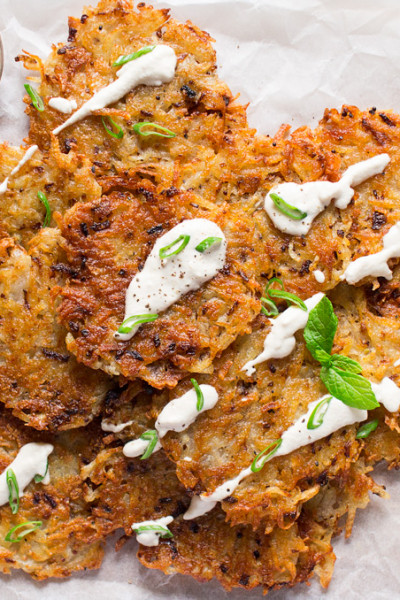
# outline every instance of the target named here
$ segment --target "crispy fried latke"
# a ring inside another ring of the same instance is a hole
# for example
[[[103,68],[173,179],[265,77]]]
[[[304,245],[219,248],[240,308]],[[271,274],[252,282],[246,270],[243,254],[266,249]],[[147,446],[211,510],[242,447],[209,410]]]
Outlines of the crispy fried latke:
[[[60,244],[60,232],[52,228],[44,228],[31,242],[28,253],[5,234],[0,239],[0,355],[0,401],[13,411],[14,415],[36,429],[60,430],[87,425],[99,411],[101,403],[113,383],[105,374],[92,371],[77,363],[75,357],[69,353],[65,345],[66,330],[58,323],[56,314],[57,290],[69,269],[65,263]]]

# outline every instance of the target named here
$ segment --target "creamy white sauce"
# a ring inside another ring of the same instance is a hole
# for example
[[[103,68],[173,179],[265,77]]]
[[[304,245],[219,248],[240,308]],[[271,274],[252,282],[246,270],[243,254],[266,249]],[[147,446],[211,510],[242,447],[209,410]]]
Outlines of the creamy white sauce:
[[[141,271],[137,273],[130,283],[126,293],[126,303],[124,320],[131,316],[136,315],[158,314],[165,310],[187,293],[198,289],[206,282],[213,278],[224,265],[226,253],[226,241],[222,230],[213,222],[206,219],[199,218],[190,220],[185,220],[162,236],[157,240]],[[186,247],[178,254],[162,260],[159,255],[159,250],[174,241],[181,235],[190,235],[190,239]],[[194,248],[207,237],[215,237],[222,238],[222,242],[214,245],[204,252],[199,252]],[[130,340],[140,326],[135,326],[129,334],[115,333],[115,338],[119,340]]]
[[[320,301],[324,295],[323,293],[317,293],[305,301],[307,308],[307,312],[295,306],[291,306],[275,318],[270,320],[272,325],[271,329],[264,342],[264,349],[262,353],[254,359],[246,363],[243,368],[249,376],[254,373],[256,365],[273,358],[282,358],[289,355],[294,349],[296,342],[295,333],[306,326],[309,317],[309,313]]]
[[[313,272],[315,280],[319,283],[324,283],[325,281],[325,275],[321,270],[317,269]]]
[[[116,73],[117,79],[107,86],[99,90],[70,117],[61,125],[53,130],[56,135],[67,127],[90,115],[95,111],[103,108],[118,101],[134,88],[140,85],[155,86],[170,82],[174,76],[177,59],[175,53],[171,47],[164,45],[157,45],[153,51],[143,55],[136,59],[126,63]]]
[[[194,388],[190,390],[181,396],[169,402],[160,413],[155,424],[159,439],[165,436],[168,431],[181,432],[188,428],[196,419],[200,414],[214,407],[218,400],[218,393],[214,387],[206,384],[201,384],[199,387],[203,394],[204,402],[203,407],[198,412],[197,407],[197,396]],[[123,449],[123,454],[130,458],[142,455],[148,447],[149,441],[139,439],[128,442]],[[153,453],[161,448],[161,444],[158,441],[155,447]]]
[[[383,250],[376,253],[361,257],[350,263],[344,272],[342,278],[352,285],[368,276],[379,277],[384,277],[388,280],[392,279],[392,272],[387,263],[389,259],[400,257],[400,221],[396,225],[392,226],[390,230],[382,237],[383,245]]]
[[[149,530],[144,532],[135,533],[137,541],[141,544],[147,546],[156,546],[159,544],[160,538],[162,532],[158,532]],[[142,526],[157,526],[166,527],[174,520],[172,516],[167,516],[154,520],[150,520],[131,524],[132,530]]]
[[[396,367],[400,365],[400,357],[394,364],[393,366]]]
[[[339,182],[318,181],[299,184],[289,182],[280,184],[271,189],[265,199],[264,208],[276,227],[283,232],[295,235],[303,235],[307,234],[315,217],[327,207],[333,199],[336,208],[345,209],[352,199],[354,194],[354,187],[371,177],[383,172],[390,160],[389,154],[380,154],[350,166],[343,174]],[[287,216],[278,210],[270,196],[271,192],[277,194],[288,204],[308,214],[303,220],[295,220]]]
[[[49,100],[48,105],[52,108],[64,114],[70,114],[77,109],[77,103],[75,99],[69,100],[65,98],[61,97],[54,97]]]
[[[126,457],[133,458],[143,455],[147,449],[149,444],[149,440],[144,440],[139,438],[129,442],[124,445],[123,449],[123,453]],[[162,446],[158,440],[153,450],[153,454],[162,448]]]
[[[119,424],[115,424],[107,422],[108,421],[103,420],[101,423],[101,429],[106,432],[118,433],[122,431],[127,427],[133,424],[134,422],[135,421],[130,421],[123,423]]]
[[[379,384],[371,383],[372,389],[376,397],[377,401],[381,404],[390,412],[395,412],[399,411],[400,407],[400,388],[389,377],[385,377]]]
[[[28,162],[33,155],[38,149],[38,145],[33,145],[27,149],[24,155],[17,165],[13,169],[10,174],[0,185],[0,193],[6,192],[8,188],[9,177],[16,174],[22,167],[26,162]]]
[[[6,474],[9,469],[13,470],[15,474],[19,489],[19,496],[22,497],[26,488],[36,475],[44,477],[46,473],[48,457],[54,448],[51,444],[41,443],[29,443],[22,446],[13,462],[0,474],[0,506],[7,504],[9,501],[9,492],[6,478]],[[48,472],[42,483],[49,483],[49,476]]]

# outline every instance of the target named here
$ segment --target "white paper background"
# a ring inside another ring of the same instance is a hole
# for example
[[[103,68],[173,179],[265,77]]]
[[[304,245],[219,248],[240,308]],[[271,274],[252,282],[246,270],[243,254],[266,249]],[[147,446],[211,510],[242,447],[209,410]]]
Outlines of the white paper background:
[[[174,16],[182,20],[189,19],[215,37],[221,77],[227,81],[234,93],[240,92],[242,102],[251,102],[249,109],[250,123],[262,133],[274,133],[283,121],[295,126],[315,123],[322,115],[325,107],[340,107],[343,102],[364,108],[376,105],[379,109],[400,111],[400,3],[396,0],[235,0],[175,0],[158,3],[154,0],[153,5],[172,8]],[[283,590],[269,594],[271,600],[364,599],[383,600],[400,598],[400,481],[397,472],[387,473],[381,468],[376,478],[391,492],[391,500],[385,501],[373,497],[368,508],[358,514],[352,538],[346,543],[342,538],[335,541],[337,560],[334,577],[328,592],[323,592],[315,581],[310,588],[302,585],[294,591]],[[261,590],[251,592],[235,591],[227,596],[216,583],[198,584],[189,578],[177,576],[167,578],[161,573],[148,571],[139,566],[134,556],[135,543],[132,539],[117,556],[111,547],[101,571],[76,576],[67,581],[36,584],[21,573],[10,578],[0,576],[0,600],[57,600],[61,594],[68,600],[96,599],[101,600],[199,600],[210,597],[238,600],[262,598]],[[27,121],[23,113],[22,93],[25,74],[21,64],[14,62],[13,57],[23,49],[45,56],[51,42],[67,40],[67,15],[82,15],[82,0],[0,0],[0,27],[5,48],[5,69],[0,85],[0,139],[20,143],[27,130]]]

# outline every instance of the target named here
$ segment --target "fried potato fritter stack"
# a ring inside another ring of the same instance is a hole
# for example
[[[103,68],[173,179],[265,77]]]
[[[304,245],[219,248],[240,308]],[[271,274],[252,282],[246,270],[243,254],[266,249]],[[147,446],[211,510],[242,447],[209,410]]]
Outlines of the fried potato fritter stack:
[[[101,0],[97,8],[85,8],[81,18],[70,18],[68,43],[59,43],[45,62],[27,53],[18,57],[25,67],[38,73],[44,108],[41,112],[25,97],[30,123],[28,143],[39,148],[14,176],[10,174],[26,150],[1,144],[0,177],[10,179],[0,198],[0,473],[6,471],[22,446],[30,442],[49,442],[55,447],[49,458],[50,482],[31,480],[14,515],[9,504],[0,507],[0,570],[23,569],[37,579],[65,577],[78,570],[100,567],[106,537],[118,530],[124,531],[118,547],[133,533],[131,524],[172,516],[171,537],[159,539],[158,546],[140,546],[138,557],[145,566],[206,581],[216,577],[226,589],[263,587],[265,591],[306,581],[315,573],[324,587],[330,583],[335,557],[330,540],[343,529],[350,535],[357,509],[366,507],[370,493],[386,496],[369,474],[381,459],[393,467],[400,466],[399,415],[378,407],[369,417],[379,420],[376,430],[363,440],[357,437],[358,424],[344,427],[327,437],[271,461],[250,476],[210,512],[190,521],[183,518],[192,498],[232,479],[325,393],[318,364],[307,350],[301,330],[296,335],[296,347],[288,357],[262,362],[251,376],[242,367],[261,353],[272,323],[261,311],[263,290],[270,277],[282,277],[286,290],[306,299],[321,290],[329,296],[339,321],[333,351],[360,362],[365,377],[377,382],[386,377],[398,382],[400,265],[392,258],[393,280],[365,278],[356,288],[341,282],[341,275],[352,259],[381,250],[383,236],[399,219],[400,116],[344,106],[343,111],[328,110],[315,130],[304,127],[290,134],[289,127],[283,125],[274,138],[259,136],[247,126],[246,111],[216,74],[216,57],[210,36],[189,22],[180,24],[165,10],[121,0]],[[133,277],[141,271],[157,239],[185,219],[209,218],[223,230],[228,244],[225,265],[212,280],[181,298],[151,323],[144,324],[128,342],[113,337],[124,318],[126,291]],[[391,160],[384,172],[359,185],[347,209],[339,210],[332,204],[317,216],[307,236],[291,236],[276,229],[262,207],[265,194],[279,182],[337,181],[351,164],[387,152]],[[176,73],[170,84],[138,86],[114,103],[54,135],[53,130],[68,118],[48,104],[52,97],[64,97],[82,106],[93,94],[116,79],[118,57],[158,43],[172,47],[177,57]],[[165,404],[191,390],[195,381],[215,387],[219,402],[183,431],[166,433],[160,449],[148,458],[127,458],[122,447],[153,428]],[[17,542],[6,541],[9,530],[26,521],[41,521],[37,529]],[[168,129],[170,137],[140,136],[135,125],[148,122]],[[45,194],[51,209],[51,220],[43,226],[47,212],[40,195]],[[324,273],[324,282],[315,278],[316,269]]]

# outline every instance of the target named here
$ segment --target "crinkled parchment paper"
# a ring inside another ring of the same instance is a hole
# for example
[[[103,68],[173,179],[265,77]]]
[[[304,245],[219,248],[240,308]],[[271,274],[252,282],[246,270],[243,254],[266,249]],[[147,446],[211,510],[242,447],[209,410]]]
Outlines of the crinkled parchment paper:
[[[211,33],[216,40],[221,77],[227,81],[234,93],[240,93],[241,102],[249,102],[249,122],[262,133],[273,134],[283,122],[296,126],[317,123],[326,107],[339,107],[343,103],[355,104],[361,108],[400,109],[400,5],[398,0],[252,0],[171,0],[162,3],[154,0],[153,5],[172,8],[174,16],[182,20],[191,19],[195,24]],[[339,537],[335,542],[337,560],[335,572],[329,591],[323,592],[315,580],[312,585],[271,593],[270,600],[325,600],[352,599],[395,600],[400,598],[400,484],[398,474],[379,468],[377,481],[385,484],[392,497],[387,501],[373,497],[368,508],[358,513],[352,537],[348,542]],[[67,581],[36,584],[21,573],[10,578],[0,576],[0,600],[57,600],[60,595],[69,600],[93,599],[102,600],[197,600],[212,597],[240,600],[262,598],[262,591],[236,591],[228,595],[215,583],[199,584],[183,576],[168,577],[142,568],[135,558],[135,541],[131,539],[117,555],[110,546],[101,571],[76,576]],[[0,85],[0,139],[19,144],[28,130],[22,99],[25,74],[20,63],[15,63],[13,57],[23,49],[45,57],[52,42],[65,41],[67,37],[67,15],[81,15],[83,0],[0,0],[0,27],[5,48],[5,69]]]

